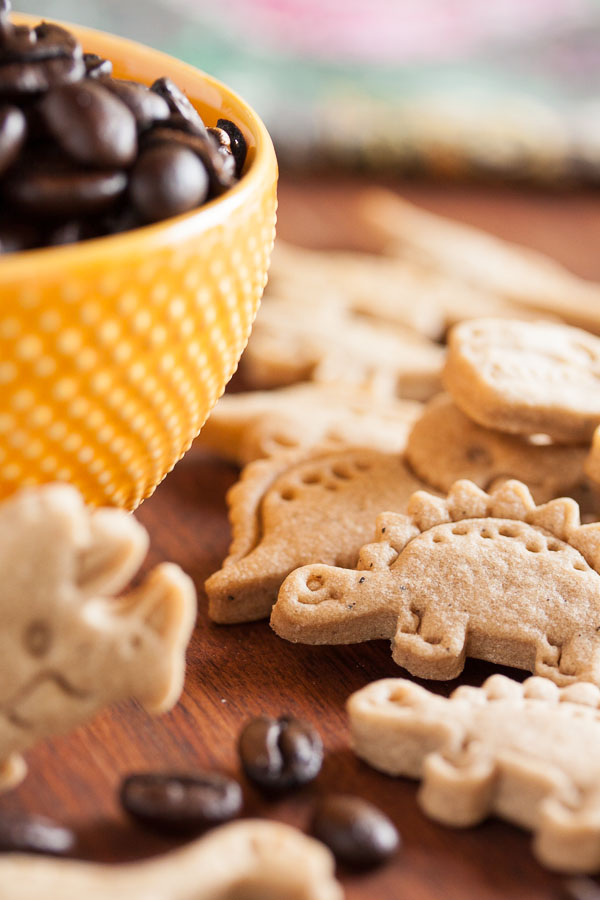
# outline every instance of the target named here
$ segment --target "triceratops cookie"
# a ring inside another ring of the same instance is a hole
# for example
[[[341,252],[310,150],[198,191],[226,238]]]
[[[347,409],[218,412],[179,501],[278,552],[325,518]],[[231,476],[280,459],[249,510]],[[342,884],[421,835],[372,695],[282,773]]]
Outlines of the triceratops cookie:
[[[294,571],[283,584],[270,621],[281,637],[307,643],[348,643],[387,637],[393,640],[393,659],[414,675],[425,678],[452,679],[462,672],[466,655],[535,672],[563,685],[582,679],[600,684],[600,524],[581,525],[577,503],[565,497],[537,507],[525,485],[510,480],[488,495],[467,480],[455,483],[445,501],[421,490],[408,500],[408,514],[384,513],[377,519],[378,542],[362,547],[356,571],[323,565],[310,565]]]
[[[212,450],[230,460],[243,465],[253,460],[270,456],[284,449],[312,447],[321,444],[370,448],[389,453],[401,453],[404,449],[409,429],[421,413],[422,405],[415,401],[377,397],[366,391],[342,383],[329,385],[309,382],[271,390],[226,394],[220,399],[198,437],[197,443]]]
[[[241,364],[247,383],[256,388],[278,387],[306,380],[325,382],[341,382],[368,388],[384,395],[395,395],[418,400],[427,399],[439,390],[444,354],[443,348],[414,331],[389,323],[378,322],[365,316],[357,316],[339,306],[312,306],[308,315],[306,308],[296,302],[271,298],[261,308]]]
[[[209,601],[209,615],[215,622],[228,623],[247,621],[268,617],[282,582],[293,569],[315,560],[343,565],[355,565],[360,547],[371,535],[375,517],[381,508],[403,508],[410,495],[421,486],[407,470],[400,455],[360,449],[329,451],[315,449],[308,454],[291,451],[268,459],[255,461],[245,468],[239,481],[230,490],[227,497],[233,536],[230,552],[221,569],[207,580],[205,586]]]
[[[579,489],[585,481],[583,467],[588,450],[583,446],[573,446],[548,442],[537,443],[528,438],[504,433],[481,426],[466,416],[456,405],[448,394],[440,394],[429,402],[410,432],[405,455],[414,472],[426,483],[440,491],[447,492],[456,480],[466,478],[487,490],[508,479],[517,479],[527,484],[536,502],[541,503]]]
[[[463,412],[480,424],[506,432],[527,435],[545,434],[557,441],[572,444],[589,441],[600,420],[600,339],[584,331],[561,324],[490,319],[478,319],[456,325],[450,332],[448,354],[443,376],[445,386]]]
[[[182,688],[186,648],[195,620],[195,591],[191,580],[175,565],[163,564],[154,569],[140,586],[121,598],[114,597],[137,571],[148,548],[148,535],[132,516],[118,509],[87,509],[75,488],[58,484],[22,490],[0,504],[0,623],[0,790],[10,787],[26,773],[20,753],[40,738],[68,730],[89,718],[104,706],[134,696],[151,714],[166,711],[176,703]]]
[[[600,690],[591,684],[576,684],[561,690],[546,679],[531,677],[521,684],[498,674],[487,679],[482,688],[461,686],[447,699],[403,679],[385,679],[370,684],[349,697],[348,708],[353,746],[359,757],[385,773],[423,779],[418,799],[426,814],[447,825],[467,827],[478,823],[493,813],[535,832],[534,850],[541,863],[553,869],[591,873],[600,869]]]
[[[329,850],[317,841],[282,823],[250,819],[222,826],[188,845],[158,858],[131,864],[111,865],[18,855],[6,855],[0,858],[0,900],[39,900],[42,896],[59,900],[168,900],[247,900],[251,897],[287,900],[343,900],[342,888],[334,877],[334,860]]]

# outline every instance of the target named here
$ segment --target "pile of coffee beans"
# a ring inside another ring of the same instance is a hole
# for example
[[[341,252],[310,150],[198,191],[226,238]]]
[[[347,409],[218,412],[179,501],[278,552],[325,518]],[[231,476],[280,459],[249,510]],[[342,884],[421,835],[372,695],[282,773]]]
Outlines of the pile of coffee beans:
[[[239,128],[229,120],[219,119],[216,126],[207,128],[188,98],[169,78],[158,78],[150,88],[137,82],[112,78],[112,62],[84,51],[76,37],[61,26],[43,22],[33,28],[11,23],[9,0],[0,0],[0,254],[43,246],[53,246],[116,233],[190,211],[227,190],[240,178],[246,155],[246,142]]]

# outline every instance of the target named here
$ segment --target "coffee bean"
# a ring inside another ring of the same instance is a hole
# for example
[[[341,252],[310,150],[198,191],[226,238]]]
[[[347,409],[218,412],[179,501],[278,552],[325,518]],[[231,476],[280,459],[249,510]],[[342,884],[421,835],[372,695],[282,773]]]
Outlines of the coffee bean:
[[[217,120],[217,127],[223,130],[229,135],[231,150],[236,163],[236,177],[240,178],[247,154],[247,143],[241,131],[232,121],[222,118]]]
[[[23,26],[14,27],[3,43],[0,58],[2,62],[35,62],[63,57],[73,59],[82,57],[83,52],[79,42],[73,34],[60,26],[46,22],[42,22],[33,29]]]
[[[226,822],[238,816],[242,808],[242,791],[237,781],[217,773],[190,775],[149,773],[131,775],[124,779],[120,791],[120,800],[123,807],[130,815],[147,826],[171,832],[197,832]]]
[[[31,853],[37,853],[55,855],[64,855],[73,851],[76,844],[75,836],[71,830],[54,822],[47,818],[39,816],[27,816],[22,814],[4,812],[0,817],[0,851],[4,852]]]
[[[0,254],[6,254],[20,251],[30,249],[38,245],[40,240],[39,231],[33,225],[14,221],[0,221]]]
[[[138,129],[146,129],[156,122],[169,118],[170,112],[167,102],[160,96],[142,84],[131,81],[108,78],[102,79],[101,84],[122,101],[128,107],[135,117]]]
[[[84,164],[101,167],[123,167],[132,163],[137,153],[137,136],[135,119],[128,107],[96,80],[87,79],[79,83],[65,86],[52,90],[40,101],[39,108],[46,125],[61,148],[73,159]]]
[[[24,64],[17,62],[3,64],[0,58],[0,96],[15,96],[42,93],[53,87],[69,84],[79,81],[85,74],[85,65],[82,58],[58,57]]]
[[[203,120],[188,98],[169,77],[163,77],[158,79],[152,84],[151,89],[165,100],[173,113],[182,117],[185,121],[188,130],[201,135],[205,135],[206,129]]]
[[[231,153],[231,141],[227,132],[220,128],[216,127],[210,127],[206,130],[214,139],[219,149],[226,149]]]
[[[109,209],[125,191],[127,186],[127,178],[124,172],[107,170],[99,171],[73,168],[55,163],[49,163],[35,168],[24,167],[13,172],[4,187],[5,196],[20,212],[44,218],[60,216],[66,217],[95,214]]]
[[[19,108],[12,106],[0,107],[0,175],[11,165],[17,156],[25,140],[27,129],[26,118]]]
[[[83,58],[86,69],[86,73],[87,77],[98,78],[110,77],[112,75],[113,65],[111,61],[103,58],[96,54],[90,53],[85,53]]]
[[[142,152],[131,172],[130,181],[130,197],[135,208],[146,222],[151,222],[186,212],[201,204],[207,197],[209,186],[208,174],[202,163],[194,153],[184,147],[170,143],[150,147]]]
[[[162,122],[160,127],[155,127],[143,136],[144,148],[164,144],[176,144],[190,150],[200,158],[209,176],[211,196],[218,195],[235,183],[235,162],[232,156],[223,157],[208,134],[201,135],[188,133],[175,129],[162,127]]]
[[[313,835],[328,846],[339,861],[355,867],[370,867],[380,864],[392,856],[400,848],[400,837],[397,830],[389,818],[375,806],[359,797],[348,795],[329,795],[319,802],[313,817],[311,830]]]
[[[244,728],[239,738],[238,749],[242,766],[248,778],[263,788],[272,791],[284,791],[310,782],[317,776],[321,768],[323,757],[323,745],[319,734],[311,724],[289,716],[283,716],[278,719],[259,717],[251,720]]]

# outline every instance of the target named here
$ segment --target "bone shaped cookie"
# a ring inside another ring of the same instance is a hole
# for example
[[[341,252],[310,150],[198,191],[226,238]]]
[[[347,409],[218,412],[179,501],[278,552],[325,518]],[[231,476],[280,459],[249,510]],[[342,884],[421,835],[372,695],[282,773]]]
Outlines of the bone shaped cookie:
[[[478,319],[458,324],[450,332],[448,353],[443,376],[445,386],[464,413],[482,425],[511,433],[527,435],[546,434],[558,441],[573,444],[591,439],[595,428],[600,422],[600,338],[581,330],[561,324],[490,319]]]
[[[131,864],[111,865],[17,855],[0,856],[0,900],[39,900],[42,896],[61,900],[194,900],[248,900],[252,897],[286,900],[343,900],[342,888],[334,877],[333,856],[325,846],[283,823],[250,819],[225,825],[188,845],[156,859]]]
[[[423,779],[418,800],[426,813],[444,824],[462,827],[474,826],[492,813],[534,831],[534,851],[542,864],[560,870],[591,872],[600,869],[600,691],[593,684],[576,684],[560,689],[545,678],[531,677],[521,684],[496,673],[480,688],[461,686],[447,699],[404,679],[385,679],[370,684],[352,695],[347,703],[354,751],[369,764],[385,773]]]
[[[356,570],[313,564],[294,571],[283,583],[270,621],[275,631],[286,639],[308,643],[350,643],[385,637],[393,639],[393,659],[417,677],[451,679],[462,671],[467,656],[533,671],[563,685],[582,679],[600,684],[600,524],[581,525],[577,503],[565,497],[537,507],[524,483],[509,481],[488,495],[469,481],[457,481],[445,501],[421,490],[408,500],[408,514],[382,513],[377,520],[378,541],[362,548]]]
[[[411,430],[406,449],[406,458],[415,473],[428,485],[446,493],[458,478],[467,478],[486,490],[502,481],[512,478],[525,482],[538,503],[573,492],[582,487],[585,481],[583,468],[588,448],[547,442],[537,443],[527,438],[483,427],[464,415],[448,394],[440,394],[429,402]]]
[[[20,753],[41,738],[77,726],[106,705],[134,696],[150,713],[160,713],[172,707],[180,695],[184,677],[185,651],[195,619],[196,606],[194,584],[177,566],[165,563],[155,568],[141,585],[122,597],[114,597],[140,568],[149,540],[143,527],[130,515],[117,509],[89,509],[74,487],[57,484],[22,490],[0,504],[0,619],[0,791],[15,784],[26,772]]]
[[[197,443],[243,465],[255,459],[266,457],[287,448],[307,448],[324,443],[343,446],[367,447],[389,453],[401,453],[404,449],[409,429],[421,412],[423,406],[415,401],[377,397],[369,392],[340,383],[331,385],[309,382],[271,390],[226,394],[220,399],[198,437]]]
[[[221,569],[206,581],[210,618],[221,623],[248,621],[268,617],[282,582],[293,569],[315,560],[346,565],[355,565],[360,547],[372,535],[372,525],[379,509],[393,507],[403,507],[410,495],[421,486],[406,468],[400,455],[360,449],[329,451],[315,449],[307,453],[290,451],[271,458],[250,463],[243,471],[239,482],[230,489],[227,497],[233,534],[230,552]]]

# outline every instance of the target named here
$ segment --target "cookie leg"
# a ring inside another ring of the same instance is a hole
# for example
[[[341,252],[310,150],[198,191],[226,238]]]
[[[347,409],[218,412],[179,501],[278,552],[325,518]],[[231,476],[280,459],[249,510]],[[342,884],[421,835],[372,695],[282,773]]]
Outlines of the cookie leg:
[[[600,867],[600,802],[597,796],[580,807],[571,805],[551,796],[543,804],[540,811],[539,826],[535,834],[534,843],[535,854],[542,864],[550,868],[565,871],[587,873],[596,872]]]
[[[483,821],[491,813],[495,780],[495,765],[490,759],[467,749],[464,754],[455,762],[436,752],[428,755],[424,761],[423,780],[419,793],[419,802],[425,812],[437,821],[457,827],[468,827]]]
[[[463,670],[465,661],[468,615],[458,615],[455,611],[448,615],[436,608],[435,598],[429,597],[422,605],[427,609],[421,618],[416,611],[419,607],[418,603],[414,604],[412,616],[400,615],[392,648],[394,661],[408,670],[411,674],[422,678],[447,680],[457,677]]]
[[[566,685],[575,681],[588,681],[600,686],[600,635],[582,632],[574,635],[563,645],[559,666],[560,679],[559,684]]]
[[[388,570],[369,571],[353,570],[318,564],[298,568],[284,581],[271,616],[271,627],[283,638],[296,642],[319,644],[353,643],[380,638],[389,638],[394,634],[400,599],[394,581]]]
[[[7,791],[15,787],[25,778],[27,771],[27,766],[22,756],[16,753],[11,755],[0,764],[0,792]]]

